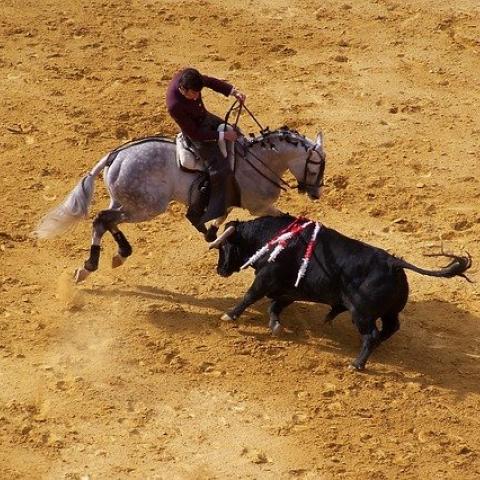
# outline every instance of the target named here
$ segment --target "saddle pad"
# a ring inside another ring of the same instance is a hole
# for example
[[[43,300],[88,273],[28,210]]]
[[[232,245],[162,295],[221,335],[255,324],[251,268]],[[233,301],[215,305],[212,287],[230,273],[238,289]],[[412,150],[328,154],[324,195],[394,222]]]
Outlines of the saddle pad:
[[[203,161],[197,154],[188,144],[185,138],[181,132],[176,136],[176,158],[178,166],[189,170],[200,171],[205,171],[206,169]]]
[[[197,153],[193,149],[182,133],[181,131],[176,137],[176,151],[177,163],[179,166],[189,170],[206,171],[205,163]],[[224,157],[228,159],[231,168],[233,169],[234,157],[234,146],[233,142],[228,142],[224,140],[219,140],[218,143],[219,148]],[[224,124],[222,124],[218,127],[218,131],[224,131]],[[232,130],[231,126],[227,124],[227,130]]]

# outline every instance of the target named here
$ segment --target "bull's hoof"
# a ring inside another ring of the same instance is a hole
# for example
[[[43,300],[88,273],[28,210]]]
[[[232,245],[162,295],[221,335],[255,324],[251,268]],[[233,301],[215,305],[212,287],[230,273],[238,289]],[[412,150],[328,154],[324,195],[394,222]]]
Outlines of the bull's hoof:
[[[121,266],[126,261],[126,257],[121,256],[120,254],[117,254],[112,257],[112,268],[116,268]]]
[[[76,270],[74,276],[75,283],[77,284],[83,281],[92,273],[91,271],[84,268],[79,268],[77,269]]]
[[[272,328],[272,335],[276,337],[280,337],[284,332],[284,330],[281,324],[277,322]]]
[[[223,321],[230,322],[234,322],[234,320],[229,314],[225,313],[221,316],[221,320]]]

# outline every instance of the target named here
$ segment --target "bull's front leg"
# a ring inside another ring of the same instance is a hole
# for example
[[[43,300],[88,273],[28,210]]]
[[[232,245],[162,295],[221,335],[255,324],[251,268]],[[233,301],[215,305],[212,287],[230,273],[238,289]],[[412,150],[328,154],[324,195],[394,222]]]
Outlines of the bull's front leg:
[[[269,326],[274,336],[280,336],[283,331],[283,328],[280,322],[280,315],[281,311],[293,302],[293,300],[287,299],[281,298],[283,299],[274,299],[271,304],[269,311],[270,319]]]
[[[254,281],[240,302],[235,307],[224,314],[221,318],[226,321],[235,321],[248,307],[268,294],[270,290],[271,284],[268,268],[265,268],[257,273]]]

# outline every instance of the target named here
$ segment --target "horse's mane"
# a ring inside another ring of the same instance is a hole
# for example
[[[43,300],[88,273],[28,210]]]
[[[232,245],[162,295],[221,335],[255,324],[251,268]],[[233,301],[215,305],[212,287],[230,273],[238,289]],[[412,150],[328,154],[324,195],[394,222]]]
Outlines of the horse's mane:
[[[248,141],[248,145],[251,146],[258,144],[264,147],[271,147],[271,137],[276,136],[280,141],[284,141],[291,144],[296,145],[300,144],[307,150],[310,146],[306,137],[295,130],[285,125],[275,130],[269,130],[268,127],[260,132],[260,134],[256,136],[251,133]]]

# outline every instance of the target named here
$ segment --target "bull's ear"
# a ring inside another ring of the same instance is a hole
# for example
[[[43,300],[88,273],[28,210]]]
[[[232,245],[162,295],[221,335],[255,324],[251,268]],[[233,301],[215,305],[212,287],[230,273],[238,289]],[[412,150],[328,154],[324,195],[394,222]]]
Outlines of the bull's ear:
[[[209,243],[209,249],[215,248],[219,248],[220,245],[230,236],[235,232],[235,228],[232,224],[231,226],[227,227],[223,233],[215,240],[214,241]]]

